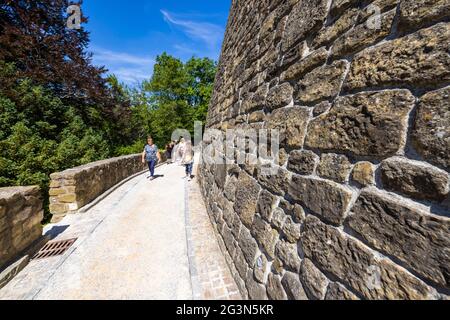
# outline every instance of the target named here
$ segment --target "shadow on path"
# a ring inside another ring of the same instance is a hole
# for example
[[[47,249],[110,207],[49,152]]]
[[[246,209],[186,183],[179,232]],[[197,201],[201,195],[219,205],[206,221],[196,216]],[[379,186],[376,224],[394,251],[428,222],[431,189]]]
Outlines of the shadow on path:
[[[55,239],[58,235],[63,233],[64,231],[70,227],[70,225],[64,225],[60,226],[56,225],[46,232],[44,236],[48,237],[51,239],[49,240]]]

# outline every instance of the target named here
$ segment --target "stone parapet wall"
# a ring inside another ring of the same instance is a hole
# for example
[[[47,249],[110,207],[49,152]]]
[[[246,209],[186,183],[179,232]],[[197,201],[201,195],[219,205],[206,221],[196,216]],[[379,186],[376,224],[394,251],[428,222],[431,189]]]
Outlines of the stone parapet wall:
[[[450,14],[450,2],[438,0],[233,0],[206,127],[225,131],[229,129],[279,129],[280,133],[279,171],[277,175],[265,176],[257,165],[203,164],[199,173],[203,193],[211,219],[221,237],[236,280],[244,296],[255,299],[448,299],[450,292],[450,206],[449,183],[450,159]]]
[[[26,249],[42,236],[43,203],[41,193],[39,187],[10,187],[6,188],[0,188],[0,271],[10,262],[22,253]]]
[[[53,215],[53,222],[58,221],[68,213],[74,212],[93,201],[100,195],[121,181],[145,169],[146,165],[142,164],[140,154],[137,154],[104,160],[88,164],[51,175],[50,192],[50,211]]]

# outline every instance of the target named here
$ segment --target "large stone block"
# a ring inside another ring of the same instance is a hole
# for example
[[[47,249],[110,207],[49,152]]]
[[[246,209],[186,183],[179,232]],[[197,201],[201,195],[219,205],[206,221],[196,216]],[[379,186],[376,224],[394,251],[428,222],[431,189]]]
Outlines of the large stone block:
[[[325,300],[360,300],[357,296],[340,284],[335,282],[329,284],[327,292],[325,298]]]
[[[268,41],[266,45],[267,45],[267,50],[266,52],[261,58],[258,62],[259,68],[258,67],[258,72],[262,73],[267,70],[268,70],[270,65],[272,65],[278,61],[279,55],[278,48],[272,46],[272,42]],[[259,74],[260,78],[263,75]],[[272,40],[274,38],[272,38],[268,40]]]
[[[234,204],[234,208],[235,212],[239,215],[244,225],[249,228],[252,226],[254,217],[256,213],[258,197],[259,192],[260,188],[256,181],[247,174],[242,171],[238,179],[236,193],[236,199]]]
[[[248,264],[251,266],[253,266],[255,262],[256,257],[258,253],[258,245],[247,228],[241,228],[240,235],[239,233],[238,243]]]
[[[446,172],[417,161],[406,160],[405,158],[395,157],[383,161],[380,168],[382,182],[384,187],[389,190],[401,193],[416,199],[426,200],[443,201],[449,192],[449,176]]]
[[[270,274],[268,278],[267,291],[269,298],[273,300],[287,300],[288,298],[284,289],[282,285],[280,277],[276,275],[272,274]]]
[[[262,110],[265,106],[265,102],[268,91],[268,86],[266,85],[262,85],[258,87],[258,88],[255,92],[250,95],[248,100],[244,100],[242,105],[241,106],[241,110],[245,111],[247,113],[257,110]]]
[[[36,213],[40,211],[38,208],[38,210],[34,210],[34,208],[30,206],[26,206],[21,209],[21,210],[14,214],[12,214],[9,220],[12,225],[20,224],[24,224],[25,221],[33,217]]]
[[[321,28],[324,22],[327,12],[327,0],[299,0],[296,5],[294,5],[288,19],[283,39],[283,47],[284,51],[292,47],[295,43],[305,39],[307,35]]]
[[[292,102],[293,96],[293,88],[289,83],[285,82],[285,83],[281,84],[270,89],[266,101],[266,105],[267,109],[271,111],[275,109],[288,106]]]
[[[6,264],[11,262],[22,254],[25,249],[42,236],[42,227],[41,222],[43,218],[43,203],[40,188],[35,185],[30,187],[12,187],[0,188],[0,270],[7,266]]]
[[[227,176],[227,165],[225,164],[216,164],[215,167],[214,172],[215,174],[214,175],[215,181],[217,185],[220,189],[223,189],[224,187]]]
[[[300,269],[301,264],[301,260],[298,252],[297,245],[281,240],[276,246],[275,254],[278,259],[282,262],[284,269],[292,271],[298,273]]]
[[[230,226],[232,233],[236,240],[237,239],[238,239],[240,232],[240,231],[243,227],[243,225],[239,217],[236,213],[233,213],[233,220],[231,226]]]
[[[220,199],[219,207],[221,208],[223,214],[223,218],[229,227],[233,226],[232,225],[235,213],[234,213],[232,204],[226,200],[224,199]]]
[[[295,150],[290,153],[288,165],[288,169],[296,173],[303,175],[310,175],[314,172],[318,162],[319,162],[319,158],[314,152],[307,150]]]
[[[375,0],[373,1],[371,0],[360,12],[358,19],[359,22],[365,21],[371,18],[375,19],[379,13],[383,13],[395,8],[401,0]]]
[[[304,259],[301,267],[300,274],[300,278],[303,284],[305,289],[309,294],[309,295],[315,299],[322,300],[324,299],[327,289],[328,284],[328,280],[322,272],[308,259]]]
[[[321,65],[325,63],[328,56],[328,52],[325,48],[321,48],[314,51],[303,58],[299,58],[298,61],[291,65],[287,70],[282,73],[280,77],[281,81],[285,81],[298,80],[308,72]]]
[[[374,170],[372,163],[364,161],[356,163],[353,169],[352,174],[352,180],[358,183],[363,186],[369,186],[375,183]]]
[[[277,243],[279,239],[279,235],[277,231],[270,226],[267,222],[258,217],[256,217],[253,224],[252,229],[252,235],[256,238],[258,242],[264,249],[270,258],[275,259],[275,248]]]
[[[271,224],[273,227],[279,231],[281,231],[287,218],[287,216],[283,209],[282,209],[278,207],[273,210]]]
[[[446,87],[426,94],[420,98],[413,131],[412,138],[413,145],[419,154],[423,156],[428,161],[432,163],[443,167],[450,171],[450,87]]]
[[[259,38],[260,45],[262,45],[265,39],[269,38],[274,35],[272,34],[275,32],[278,18],[278,12],[274,11],[272,11],[264,20],[260,29],[259,34],[260,40]]]
[[[265,172],[262,168],[258,168],[258,175],[257,177],[260,184],[271,192],[275,194],[283,196],[287,189],[288,184],[290,180],[291,176],[290,172],[283,168],[279,167],[273,167],[274,172]]]
[[[289,195],[296,201],[298,201],[307,208],[331,223],[338,225],[343,222],[353,195],[352,191],[334,182],[313,178],[309,178],[297,175],[294,175],[291,183],[289,187]]]
[[[269,192],[265,190],[264,190],[260,193],[258,203],[258,211],[262,218],[266,220],[266,221],[270,223],[271,222],[273,206],[274,206],[276,198]]]
[[[66,192],[65,188],[53,187],[55,188],[50,188],[49,192],[49,196],[55,196],[55,197],[66,193]]]
[[[301,232],[301,224],[297,223],[295,223],[292,217],[288,216],[286,219],[282,229],[282,231],[288,241],[292,243],[297,243],[300,238]],[[298,207],[303,211],[300,206],[296,205],[296,207]]]
[[[320,102],[320,101],[334,99],[340,92],[345,73],[347,69],[348,62],[344,60],[334,61],[331,65],[326,65],[318,68],[309,73],[298,82],[298,92],[294,99],[302,103],[306,103],[310,104]]]
[[[266,120],[266,127],[270,130],[279,130],[279,137],[281,146],[285,145],[291,148],[300,148],[303,146],[303,142],[306,132],[307,123],[310,117],[310,112],[307,108],[296,106],[275,110]]]
[[[248,122],[251,123],[260,122],[264,121],[265,117],[265,112],[261,110],[262,111],[256,111],[251,113],[248,117]]]
[[[276,75],[280,70],[281,69],[294,63],[302,59],[307,51],[308,48],[305,40],[290,49],[284,54],[281,66],[277,65],[272,67],[277,71],[270,75],[272,76]]]
[[[395,154],[401,148],[407,128],[407,121],[408,115],[415,102],[414,96],[408,90],[391,90],[387,91],[362,93],[338,98],[329,112],[311,121],[305,141],[305,145],[311,148],[316,148],[324,150],[337,150],[343,152],[349,152],[361,156],[371,156],[382,158]]]
[[[290,8],[285,8],[288,6],[284,6],[284,9],[278,10],[278,18],[279,18],[275,32],[273,42],[273,46],[278,48],[281,49],[281,42],[283,34],[285,30],[287,19],[288,21],[288,17],[287,15]]]
[[[447,44],[450,40],[450,23],[441,23],[427,29],[423,29],[405,37],[386,42],[375,47],[367,49],[356,55],[351,65],[344,88],[350,91],[368,88],[390,87],[395,86],[433,89],[450,81],[450,60],[448,57],[448,48]]]
[[[247,274],[246,285],[250,299],[255,300],[268,300],[266,288],[265,286],[257,282],[253,277],[253,273],[249,270]]]
[[[332,16],[336,16],[340,14],[352,6],[356,5],[359,1],[357,0],[333,0],[330,10]]]
[[[231,257],[234,257],[236,248],[235,240],[230,228],[226,225],[224,225],[222,232],[222,236],[226,247]]]
[[[241,279],[246,279],[247,274],[249,270],[249,268],[245,259],[244,255],[240,249],[238,247],[233,261],[236,268]]]
[[[299,278],[298,274],[290,272],[286,272],[283,277],[282,280],[282,284],[289,298],[293,300],[308,300],[308,298],[300,281]]]
[[[450,10],[450,2],[447,0],[404,0],[400,2],[399,13],[400,14],[399,21],[400,28],[404,31],[410,31],[441,20],[444,18],[448,18]]]
[[[227,199],[231,201],[235,201],[237,184],[238,179],[234,176],[230,176],[232,177],[229,177],[225,185],[224,190],[224,194]]]
[[[314,39],[313,42],[313,46],[317,48],[326,45],[330,44],[331,42],[335,40],[342,34],[352,27],[356,22],[359,14],[359,10],[355,9],[348,10],[336,21],[332,25],[328,26],[320,31]]]
[[[73,203],[77,201],[77,197],[76,194],[67,193],[69,194],[64,194],[59,196],[58,199],[59,202],[64,203]]]
[[[445,217],[431,215],[418,209],[402,204],[398,199],[387,196],[375,191],[363,191],[352,209],[353,214],[349,217],[348,225],[373,247],[395,257],[408,267],[423,277],[432,281],[442,286],[449,287],[450,275],[450,219]]]
[[[331,103],[327,101],[324,101],[314,106],[313,112],[313,116],[316,117],[328,111],[331,107]]]
[[[320,269],[333,275],[338,278],[349,287],[368,299],[429,299],[436,298],[435,291],[419,279],[385,258],[378,257],[368,248],[358,241],[346,235],[338,229],[325,224],[315,217],[309,216],[306,221],[304,233],[302,235],[302,243],[305,256],[311,259]]]
[[[390,34],[396,11],[395,9],[379,16],[379,20],[380,26],[376,25],[377,22],[370,20],[360,24],[343,35],[334,42],[331,52],[332,58],[337,58],[351,55],[373,44],[386,37]]]
[[[322,154],[320,163],[317,169],[318,174],[322,177],[326,178],[342,183],[348,180],[348,177],[351,170],[351,164],[346,156],[342,155],[334,154]]]
[[[289,202],[284,199],[280,199],[279,208],[286,213],[286,215],[291,217],[296,223],[303,223],[305,218],[305,213],[303,208],[298,204]],[[286,223],[291,223],[288,221],[286,221]]]

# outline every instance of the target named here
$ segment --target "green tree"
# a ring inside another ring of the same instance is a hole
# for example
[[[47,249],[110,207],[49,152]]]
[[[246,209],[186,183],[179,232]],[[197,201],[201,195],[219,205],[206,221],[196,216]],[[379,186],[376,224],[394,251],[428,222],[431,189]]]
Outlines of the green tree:
[[[194,120],[205,122],[208,108],[213,89],[213,85],[217,69],[217,64],[213,60],[206,58],[191,58],[185,65],[189,77],[188,88],[189,105],[193,108],[193,116]]]
[[[0,187],[20,185],[39,185],[44,193],[44,199],[48,202],[48,191],[49,175],[54,172],[112,156],[110,145],[105,137],[105,131],[91,126],[84,120],[77,108],[66,105],[48,89],[34,83],[29,79],[10,82],[10,76],[15,70],[13,65],[0,62]],[[95,109],[91,108],[86,112],[95,113]]]
[[[191,58],[185,63],[178,59],[165,53],[157,57],[152,78],[142,84],[141,90],[132,93],[133,117],[136,122],[141,122],[143,127],[151,134],[158,145],[163,145],[170,141],[172,132],[176,129],[186,129],[193,134],[195,120],[205,122],[208,106],[211,96],[217,65],[213,60],[206,58]]]

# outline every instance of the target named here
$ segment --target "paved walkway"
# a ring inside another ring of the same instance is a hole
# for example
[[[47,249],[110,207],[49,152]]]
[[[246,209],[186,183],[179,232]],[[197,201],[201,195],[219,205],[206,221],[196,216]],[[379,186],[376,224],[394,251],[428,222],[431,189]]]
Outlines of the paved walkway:
[[[194,183],[189,186],[188,198],[189,208],[187,233],[188,233],[189,252],[191,265],[191,272],[193,285],[194,299],[206,300],[217,299],[241,300],[241,296],[226,263],[214,234],[214,230],[207,213],[198,183]]]
[[[157,169],[158,179],[149,182],[145,173],[127,182],[85,213],[68,216],[56,225],[47,226],[45,231],[57,240],[77,238],[75,244],[62,256],[32,261],[22,272],[0,291],[0,299],[166,299],[171,300],[190,299],[240,299],[239,295],[218,245],[199,193],[197,182],[188,182],[183,179],[183,168],[177,165],[163,165]],[[210,256],[209,260],[205,260],[204,256]]]

